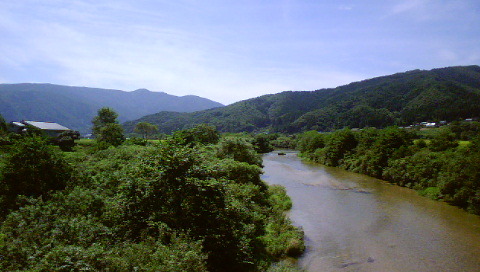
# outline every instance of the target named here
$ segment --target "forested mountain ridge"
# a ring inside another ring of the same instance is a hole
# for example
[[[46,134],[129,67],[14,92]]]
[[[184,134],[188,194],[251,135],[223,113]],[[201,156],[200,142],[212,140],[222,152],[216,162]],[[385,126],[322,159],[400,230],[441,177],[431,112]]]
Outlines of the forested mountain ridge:
[[[96,115],[98,109],[102,107],[110,107],[119,113],[119,118],[122,122],[135,119],[145,115],[151,114],[161,111],[169,111],[190,112],[223,106],[223,105],[205,98],[191,95],[179,97],[162,92],[154,92],[144,89],[128,92],[117,90],[81,87],[76,87],[48,84],[26,84],[0,84],[0,112],[7,121],[20,120],[53,121],[73,129],[85,132],[90,130],[92,118]]]
[[[335,88],[312,91],[289,91],[271,95],[267,95],[238,102],[225,107],[190,113],[176,113],[162,112],[144,117],[124,124],[127,131],[132,131],[135,124],[139,122],[149,122],[159,126],[160,132],[169,133],[175,130],[187,128],[200,123],[215,125],[220,131],[229,132],[267,132],[296,132],[310,130],[326,131],[346,127],[383,127],[391,125],[406,125],[416,122],[426,121],[451,120],[480,116],[480,66],[473,65],[442,68],[430,70],[416,70],[364,80]]]

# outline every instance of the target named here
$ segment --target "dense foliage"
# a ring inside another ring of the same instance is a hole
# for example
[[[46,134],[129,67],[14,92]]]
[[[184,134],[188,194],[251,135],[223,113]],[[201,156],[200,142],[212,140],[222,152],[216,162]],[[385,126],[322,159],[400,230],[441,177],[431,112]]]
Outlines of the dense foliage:
[[[465,66],[437,69],[426,71],[416,70],[357,82],[331,89],[326,89],[309,92],[284,92],[273,95],[267,95],[235,103],[225,107],[190,113],[162,112],[144,117],[124,124],[127,132],[132,132],[137,122],[147,122],[157,125],[161,133],[169,133],[181,129],[186,129],[201,123],[207,123],[216,127],[223,132],[278,132],[291,133],[311,130],[330,131],[347,127],[355,128],[372,127],[382,128],[393,125],[405,126],[416,122],[431,121],[450,121],[480,116],[480,66]]]
[[[0,219],[10,211],[17,209],[21,204],[21,197],[42,197],[46,199],[51,191],[64,189],[70,180],[72,175],[72,171],[71,167],[52,146],[47,145],[47,140],[37,136],[21,138],[11,147],[12,151],[7,155],[3,169],[0,184]]]
[[[200,126],[191,131],[181,132],[164,141],[142,145],[129,143],[99,151],[90,141],[76,146],[74,152],[61,153],[38,138],[25,138],[10,149],[5,165],[2,169],[1,190],[2,203],[14,203],[14,206],[2,205],[3,221],[0,226],[0,271],[26,270],[34,271],[265,271],[273,263],[287,256],[296,256],[304,252],[303,233],[291,224],[284,214],[292,205],[283,188],[267,186],[261,179],[261,158],[249,141],[236,136],[220,140],[209,126]],[[294,271],[291,266],[280,263],[272,267],[273,271]]]
[[[431,139],[423,140],[415,140],[417,137],[416,132],[394,127],[383,129],[365,129],[361,131],[354,131],[347,129],[340,130],[330,133],[320,133],[315,131],[305,132],[298,137],[298,148],[304,157],[326,165],[342,167],[348,170],[383,179],[401,186],[417,189],[422,194],[435,199],[440,199],[480,215],[480,172],[478,168],[480,161],[480,134],[472,135],[470,127],[476,127],[475,121],[470,123],[460,123],[436,130]],[[468,145],[460,146],[455,135],[468,135],[473,139]],[[455,133],[450,130],[455,129]]]

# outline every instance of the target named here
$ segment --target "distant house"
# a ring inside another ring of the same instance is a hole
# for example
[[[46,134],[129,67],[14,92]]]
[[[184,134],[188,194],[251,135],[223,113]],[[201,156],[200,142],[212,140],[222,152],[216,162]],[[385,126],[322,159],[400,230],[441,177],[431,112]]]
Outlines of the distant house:
[[[437,124],[434,122],[422,122],[421,121],[420,126],[430,128],[437,127]]]
[[[47,136],[55,138],[59,136],[62,133],[68,131],[72,131],[72,130],[66,127],[56,123],[52,122],[25,121],[22,121],[18,122],[11,122],[10,125],[10,129],[12,132],[19,133],[23,133],[27,132],[29,128],[39,129],[40,130]]]

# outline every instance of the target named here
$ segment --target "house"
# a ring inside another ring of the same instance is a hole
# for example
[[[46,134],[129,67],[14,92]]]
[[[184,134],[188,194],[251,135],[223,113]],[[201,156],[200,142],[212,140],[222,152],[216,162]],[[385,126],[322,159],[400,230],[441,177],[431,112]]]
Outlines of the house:
[[[52,122],[25,121],[20,121],[22,122],[11,122],[10,125],[10,131],[17,133],[23,133],[28,132],[29,128],[38,129],[42,131],[45,135],[50,137],[55,138],[57,137],[64,132],[68,131],[72,131],[73,132],[72,130],[59,124]]]
[[[13,132],[19,134],[23,132],[26,128],[26,127],[23,123],[19,122],[10,122],[9,129],[10,132]]]

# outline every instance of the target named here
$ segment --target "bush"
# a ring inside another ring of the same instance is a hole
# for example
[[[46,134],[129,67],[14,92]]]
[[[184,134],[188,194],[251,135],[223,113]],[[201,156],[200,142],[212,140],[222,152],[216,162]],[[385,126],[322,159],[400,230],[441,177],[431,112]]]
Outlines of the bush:
[[[425,196],[429,198],[434,200],[438,200],[442,198],[441,191],[440,193],[440,188],[436,187],[429,187],[425,189],[420,191],[419,192],[420,195]]]
[[[271,144],[276,148],[291,149],[295,149],[296,147],[296,141],[295,136],[280,136],[274,140],[271,141]]]
[[[241,138],[228,137],[230,138],[225,138],[220,141],[217,153],[217,158],[230,158],[236,161],[243,162],[250,164],[256,165],[262,167],[262,160],[255,150],[252,144],[248,142]]]
[[[66,131],[61,133],[58,137],[52,140],[53,143],[59,146],[62,151],[73,151],[73,149],[75,145],[75,140],[79,139],[80,135],[78,131]]]
[[[256,134],[258,135],[255,135],[252,143],[254,147],[255,150],[259,153],[267,153],[273,151],[274,149],[271,143],[272,139],[275,138],[275,135],[260,134]]]
[[[65,188],[72,175],[72,169],[59,153],[53,147],[48,145],[45,139],[38,137],[24,137],[21,141],[17,141],[12,147],[12,152],[7,158],[3,171],[3,176],[0,182],[1,194],[3,198],[2,209],[4,216],[8,210],[16,207],[15,201],[19,195],[32,196],[36,197],[41,196],[47,197],[48,193],[53,190],[60,190]]]
[[[146,146],[147,144],[147,140],[144,138],[135,137],[131,137],[125,141],[125,144],[129,145],[133,145]]]
[[[442,130],[441,132],[434,137],[431,141],[429,145],[429,148],[433,151],[444,151],[448,149],[456,148],[458,146],[458,142],[455,137],[455,134],[451,132],[448,130]]]
[[[105,146],[118,146],[122,144],[125,140],[125,138],[123,134],[123,129],[120,124],[110,123],[100,128],[100,129],[96,139],[99,144],[102,145],[100,149],[104,149]]]
[[[292,203],[286,192],[285,187],[278,185],[269,186],[269,201],[272,208],[273,215],[271,216],[266,228],[266,232],[262,239],[266,246],[267,252],[278,259],[285,257],[285,256],[296,257],[300,256],[305,251],[304,238],[304,233],[300,228],[294,227],[289,219],[284,216],[284,213],[292,207]]]
[[[198,144],[217,144],[220,138],[220,135],[216,128],[212,126],[205,124],[201,124],[191,129],[176,131],[173,136],[173,139],[179,144],[183,145],[194,146]]]
[[[305,153],[311,153],[315,151],[317,149],[325,147],[325,142],[324,135],[316,131],[308,131],[298,136],[297,141],[297,148],[300,152]]]

